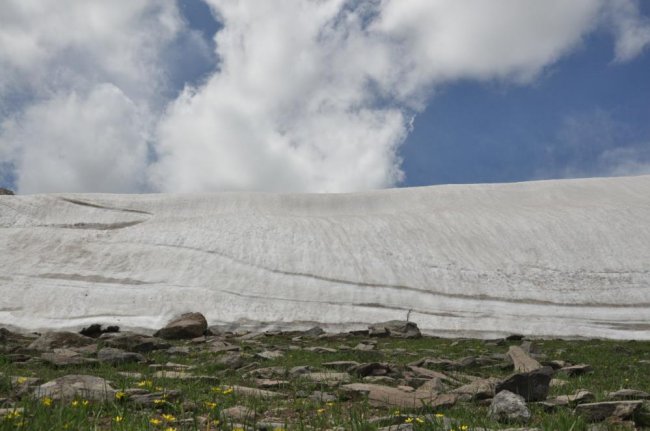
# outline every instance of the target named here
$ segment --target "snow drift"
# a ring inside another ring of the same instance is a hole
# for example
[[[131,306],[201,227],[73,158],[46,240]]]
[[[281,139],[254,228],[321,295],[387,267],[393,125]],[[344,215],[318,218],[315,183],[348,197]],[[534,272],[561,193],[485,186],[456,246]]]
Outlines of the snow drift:
[[[183,195],[56,194],[0,197],[0,323],[28,329],[80,327],[91,323],[119,324],[123,327],[159,328],[172,316],[189,310],[203,313],[211,324],[244,322],[283,327],[320,324],[331,329],[349,329],[384,320],[411,318],[425,332],[443,335],[467,335],[489,337],[509,333],[569,337],[576,336],[650,340],[650,176],[616,178],[569,180],[492,185],[460,185],[388,190],[350,194],[288,194],[232,193]]]

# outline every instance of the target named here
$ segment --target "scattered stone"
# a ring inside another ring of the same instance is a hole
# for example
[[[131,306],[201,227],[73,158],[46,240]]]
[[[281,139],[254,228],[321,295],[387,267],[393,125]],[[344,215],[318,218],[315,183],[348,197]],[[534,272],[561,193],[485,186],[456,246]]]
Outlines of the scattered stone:
[[[633,401],[613,401],[593,403],[579,404],[575,409],[575,413],[583,417],[588,422],[599,422],[611,417],[621,420],[627,420],[632,418],[634,414],[640,410],[643,402],[639,400],[635,400]]]
[[[217,340],[209,343],[208,351],[215,353],[225,352],[232,351],[239,351],[241,347],[221,340]]]
[[[404,408],[419,408],[424,405],[436,408],[449,407],[455,404],[457,400],[457,395],[451,394],[433,394],[423,391],[406,392],[396,388],[381,385],[362,383],[355,383],[341,386],[342,394],[361,394],[366,395],[371,405]]]
[[[326,333],[325,332],[321,327],[317,326],[316,326],[304,331],[301,335],[304,337],[315,338]]]
[[[539,402],[542,406],[550,410],[560,406],[566,406],[584,403],[593,401],[595,397],[592,393],[587,390],[583,389],[579,389],[572,395],[562,395]]]
[[[392,320],[394,321],[389,321],[375,324],[368,327],[368,334],[371,336],[390,336],[400,338],[417,338],[421,337],[421,333],[415,322]]]
[[[402,423],[403,424],[391,425],[386,427],[378,428],[378,430],[376,431],[413,431],[414,429],[413,425],[412,424]]]
[[[109,347],[105,347],[97,352],[97,358],[100,362],[115,365],[129,363],[144,362],[145,360],[144,356],[138,353],[131,352],[127,352],[123,350],[116,348]]]
[[[93,364],[97,362],[97,360],[85,357],[73,350],[69,349],[60,349],[56,348],[49,352],[42,353],[40,357],[42,360],[52,365],[59,367],[79,365],[89,364]]]
[[[313,391],[309,397],[313,401],[325,403],[330,402],[335,402],[338,398],[334,395],[330,393],[326,392],[318,391]]]
[[[417,366],[413,365],[409,365],[408,369],[415,373],[417,376],[424,377],[428,379],[439,378],[442,380],[452,384],[460,384],[459,381],[442,373]]]
[[[223,365],[231,369],[238,369],[244,366],[244,359],[240,353],[232,352],[228,352],[222,356],[215,361],[218,364]]]
[[[549,367],[544,367],[537,370],[525,373],[517,373],[510,376],[496,386],[495,391],[497,394],[502,391],[506,390],[522,396],[527,401],[541,401],[546,399],[549,390],[549,386],[553,370]]]
[[[367,376],[362,379],[364,382],[368,383],[383,384],[392,385],[395,381],[395,379],[387,376]]]
[[[163,392],[143,393],[127,392],[129,396],[128,401],[141,408],[150,408],[159,407],[165,402],[172,403],[180,399],[181,395],[181,392],[177,390],[167,390]]]
[[[650,399],[650,394],[646,392],[640,390],[630,389],[621,389],[616,391],[607,393],[606,398],[613,400],[648,399]]]
[[[258,388],[267,389],[275,389],[287,386],[291,383],[290,382],[286,380],[261,379],[256,379],[255,383]]]
[[[292,376],[299,376],[307,374],[312,372],[311,366],[307,366],[303,365],[301,366],[296,366],[291,368],[288,373]]]
[[[435,379],[426,380],[423,384],[419,385],[418,390],[422,391],[426,391],[434,393],[440,393],[448,391],[448,386],[439,378],[433,378]],[[459,399],[463,399],[460,396]]]
[[[225,421],[240,421],[245,422],[253,420],[255,417],[255,411],[247,407],[238,405],[222,410],[221,413],[222,419]]]
[[[79,333],[84,336],[92,338],[99,338],[102,334],[107,333],[115,333],[119,332],[119,326],[109,326],[105,329],[102,328],[102,325],[98,324],[93,324],[88,327],[83,328]]]
[[[0,195],[7,195],[7,196],[11,195],[12,196],[16,194],[11,190],[6,188],[0,188]]]
[[[137,380],[141,380],[143,377],[142,373],[136,372],[125,372],[122,371],[118,372],[118,374],[124,377]]]
[[[49,398],[53,400],[70,400],[76,398],[99,401],[112,400],[116,392],[111,386],[107,380],[95,376],[85,375],[66,375],[43,384],[36,388],[33,395],[38,398]]]
[[[495,378],[489,378],[475,381],[455,389],[449,392],[458,395],[460,400],[465,401],[481,400],[494,397],[496,387],[500,380]]]
[[[373,376],[383,376],[389,374],[391,370],[388,364],[378,363],[367,363],[361,364],[351,367],[348,371],[349,373],[354,374],[360,377]]]
[[[529,372],[538,369],[542,367],[540,363],[531,357],[520,347],[514,346],[510,346],[507,355],[512,359],[514,366],[514,370],[517,372]]]
[[[503,390],[495,395],[488,410],[488,416],[500,422],[517,422],[524,423],[530,420],[531,414],[523,397],[507,390]]]
[[[66,348],[87,346],[96,342],[91,338],[72,332],[48,332],[43,334],[29,345],[27,349],[39,351],[50,351],[57,348]]]
[[[185,313],[171,320],[166,326],[155,333],[154,336],[166,339],[192,339],[204,335],[207,329],[207,322],[204,316],[199,313]]]
[[[354,350],[363,351],[371,351],[375,349],[376,347],[376,345],[374,344],[364,343],[360,343],[354,347]]]
[[[317,353],[335,353],[338,351],[335,349],[326,347],[318,346],[313,346],[315,347],[310,347],[303,349],[306,351]]]
[[[257,357],[262,359],[271,360],[280,358],[280,357],[284,356],[284,353],[276,350],[274,351],[267,350],[267,351],[260,352],[254,355]]]
[[[236,386],[223,387],[224,390],[232,389],[234,393],[238,395],[245,396],[260,398],[284,398],[287,396],[281,393],[255,388],[240,386],[234,385]]]
[[[569,382],[565,380],[552,378],[549,384],[549,387],[553,388],[556,387],[561,387],[567,385]]]
[[[140,353],[147,353],[156,350],[163,350],[168,349],[172,346],[168,342],[156,337],[151,337],[127,332],[125,333],[117,333],[119,334],[107,333],[103,334],[100,338],[106,340],[105,344],[110,347],[113,347]]]
[[[564,373],[571,377],[577,376],[592,371],[592,369],[590,365],[586,364],[577,364],[579,365],[574,365],[561,368],[559,371]]]
[[[332,386],[348,382],[352,379],[348,373],[330,372],[314,372],[305,374],[301,377],[314,382]]]
[[[190,354],[190,347],[186,346],[174,346],[166,350],[168,354],[173,355],[181,356],[185,356]]]

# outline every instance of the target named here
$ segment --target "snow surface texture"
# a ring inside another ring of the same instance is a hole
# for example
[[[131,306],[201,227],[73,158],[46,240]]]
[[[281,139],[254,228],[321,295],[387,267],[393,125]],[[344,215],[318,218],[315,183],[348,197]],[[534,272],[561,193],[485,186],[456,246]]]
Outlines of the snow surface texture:
[[[409,318],[426,332],[441,335],[490,337],[511,333],[547,336],[650,339],[650,176],[552,181],[494,185],[460,185],[388,190],[351,194],[289,194],[233,193],[182,195],[129,195],[79,194],[0,196],[0,324],[30,329],[78,327],[92,323],[117,324],[123,327],[161,328],[171,316],[191,310],[203,313],[212,325],[237,322],[264,323],[267,327],[308,326],[318,323],[332,330],[357,328],[380,321]]]

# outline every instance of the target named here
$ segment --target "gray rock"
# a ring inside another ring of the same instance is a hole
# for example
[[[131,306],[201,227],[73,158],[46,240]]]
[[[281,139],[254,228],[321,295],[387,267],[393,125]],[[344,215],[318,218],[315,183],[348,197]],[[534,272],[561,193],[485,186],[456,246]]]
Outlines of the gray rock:
[[[531,414],[523,397],[519,395],[506,390],[504,390],[495,395],[488,410],[488,416],[500,422],[519,422],[524,423],[530,420]]]
[[[179,399],[180,400],[181,392],[177,390],[167,390],[163,392],[158,392],[148,393],[137,389],[132,391],[127,391],[129,402],[143,408],[149,408],[160,407],[160,399],[166,402],[173,403]]]
[[[494,397],[496,386],[501,380],[494,378],[490,378],[486,379],[481,379],[462,386],[449,392],[459,395],[460,399],[464,401],[480,400]]]
[[[391,370],[388,364],[374,362],[376,363],[365,363],[354,366],[347,371],[352,374],[356,375],[360,377],[373,376],[383,376],[389,374]]]
[[[98,362],[93,359],[87,358],[75,351],[70,349],[54,349],[50,352],[46,352],[40,355],[42,360],[50,364],[58,367],[91,364]]]
[[[6,188],[0,188],[0,195],[12,195],[16,194],[11,190]]]
[[[145,360],[144,356],[138,353],[131,352],[127,352],[123,350],[117,348],[105,347],[100,350],[97,354],[97,358],[100,362],[109,364],[114,365],[127,363],[144,362]]]
[[[578,365],[574,365],[561,368],[559,371],[564,373],[571,377],[581,375],[586,373],[592,371],[592,369],[590,365],[586,364],[576,364]]]
[[[186,313],[171,320],[166,326],[155,333],[154,336],[166,339],[192,339],[203,335],[207,329],[207,321],[203,315],[199,313]]]
[[[353,361],[335,361],[331,362],[328,362],[320,364],[324,367],[335,369],[342,371],[346,371],[354,367],[359,365],[359,362]]]
[[[389,321],[375,324],[368,326],[369,336],[389,336],[401,338],[417,338],[421,337],[421,333],[415,322],[392,320],[394,321]]]
[[[613,400],[620,400],[641,399],[650,399],[650,394],[646,392],[640,390],[628,389],[621,389],[617,391],[607,393],[606,398]]]
[[[315,338],[323,334],[325,334],[325,331],[320,327],[316,326],[304,331],[301,335],[304,337],[308,337]]]
[[[86,337],[76,333],[70,332],[48,332],[43,334],[29,345],[28,349],[40,351],[49,351],[56,348],[61,348],[80,347],[89,345],[95,342],[92,338]]]
[[[234,421],[240,421],[244,422],[253,420],[255,417],[255,411],[247,407],[238,405],[222,410],[221,413],[222,420],[229,422]]]
[[[562,395],[552,398],[550,398],[540,403],[540,404],[548,409],[552,409],[559,406],[566,406],[584,403],[592,401],[596,398],[592,393],[587,390],[583,389],[578,389],[574,394],[570,395]]]
[[[218,364],[223,365],[231,369],[236,369],[241,368],[244,364],[244,360],[241,354],[236,352],[227,352],[215,361]]]
[[[267,351],[260,352],[256,354],[255,353],[255,357],[262,359],[271,360],[279,358],[280,358],[285,355],[284,354],[283,352],[276,350],[265,350]]]
[[[502,391],[506,390],[522,396],[527,401],[540,401],[545,400],[548,394],[550,381],[553,374],[552,368],[548,367],[544,367],[537,370],[525,373],[517,373],[510,376],[496,386],[495,391],[497,394]]]
[[[338,398],[334,395],[330,393],[326,392],[318,391],[313,391],[309,397],[309,398],[314,401],[323,403],[336,401]]]
[[[593,403],[580,404],[574,409],[575,413],[581,416],[588,422],[599,422],[611,417],[621,420],[626,420],[632,418],[636,412],[640,411],[643,402],[639,400],[634,400],[632,401],[613,401]]]
[[[363,383],[355,383],[341,386],[341,390],[344,394],[351,395],[358,394],[365,395],[371,405],[376,406],[406,408],[419,408],[426,406],[435,408],[442,407],[449,407],[455,404],[457,400],[457,395],[451,394],[433,394],[427,391],[420,391],[406,392],[397,388],[382,385]]]
[[[95,376],[87,375],[67,375],[48,382],[36,388],[33,395],[38,398],[50,398],[53,400],[68,400],[76,398],[81,398],[89,400],[104,401],[113,399],[116,391],[107,380]]]
[[[156,337],[152,337],[126,332],[125,333],[115,334],[103,334],[99,339],[104,339],[107,346],[123,349],[127,351],[131,351],[141,353],[147,353],[156,350],[161,350],[168,349],[172,346],[168,342]]]
[[[514,365],[514,370],[517,372],[529,372],[538,369],[542,367],[540,363],[528,355],[522,348],[515,346],[510,346],[509,350],[507,354],[512,360]]]

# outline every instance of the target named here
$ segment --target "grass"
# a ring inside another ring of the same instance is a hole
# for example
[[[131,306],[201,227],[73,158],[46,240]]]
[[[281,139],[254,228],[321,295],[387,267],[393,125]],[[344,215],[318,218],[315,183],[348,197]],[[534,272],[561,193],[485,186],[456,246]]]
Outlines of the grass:
[[[511,341],[501,345],[470,339],[443,339],[426,337],[408,340],[389,338],[376,338],[376,351],[363,352],[350,349],[367,338],[360,336],[296,340],[287,335],[261,336],[251,341],[230,341],[240,345],[245,368],[234,371],[219,363],[222,353],[210,353],[200,344],[180,341],[173,344],[191,346],[189,355],[170,355],[165,352],[153,352],[146,355],[148,363],[123,365],[118,367],[106,365],[56,368],[41,362],[12,363],[6,353],[0,353],[0,408],[13,404],[17,411],[0,417],[0,430],[223,430],[250,429],[256,421],[275,422],[275,429],[298,430],[374,430],[391,424],[410,423],[416,431],[443,430],[502,429],[517,426],[494,422],[487,415],[488,406],[480,403],[460,402],[445,411],[424,406],[411,410],[372,406],[363,398],[346,399],[336,388],[283,373],[274,378],[287,381],[275,390],[286,395],[281,400],[239,395],[230,388],[235,385],[254,387],[258,383],[246,372],[256,368],[279,367],[284,370],[306,365],[315,370],[323,370],[322,363],[334,361],[387,362],[397,368],[422,358],[432,357],[454,359],[475,356],[503,355],[511,344],[518,345],[522,342]],[[572,393],[578,389],[586,389],[593,393],[597,401],[605,400],[608,392],[628,388],[650,392],[650,342],[591,340],[534,340],[537,350],[545,355],[546,359],[591,364],[592,372],[574,377],[556,375],[567,382],[565,386],[552,388],[549,397]],[[162,400],[151,407],[137,408],[125,395],[106,402],[93,402],[81,398],[57,402],[16,395],[18,383],[12,384],[11,377],[36,377],[44,382],[68,374],[89,374],[107,379],[122,393],[137,388],[149,391],[179,390],[183,396],[177,401]],[[558,431],[585,431],[589,426],[569,408],[561,408],[551,412],[531,403],[532,418],[526,427]],[[192,366],[192,375],[211,377],[204,380],[187,380],[156,378],[150,364],[165,364],[169,362]],[[480,377],[504,377],[513,372],[499,362],[495,365],[470,367],[460,372]],[[229,422],[223,418],[222,411],[234,406],[244,406],[254,412],[254,416],[248,420]],[[280,349],[285,353],[281,358],[267,360],[258,358],[254,354],[266,350]],[[307,397],[317,390],[336,395],[335,401],[323,402]],[[331,353],[319,353],[303,350],[311,345],[337,349]],[[142,374],[136,379],[119,374],[124,371]],[[619,429],[616,424],[608,424],[601,429]],[[352,382],[361,382],[360,377],[352,376]]]

